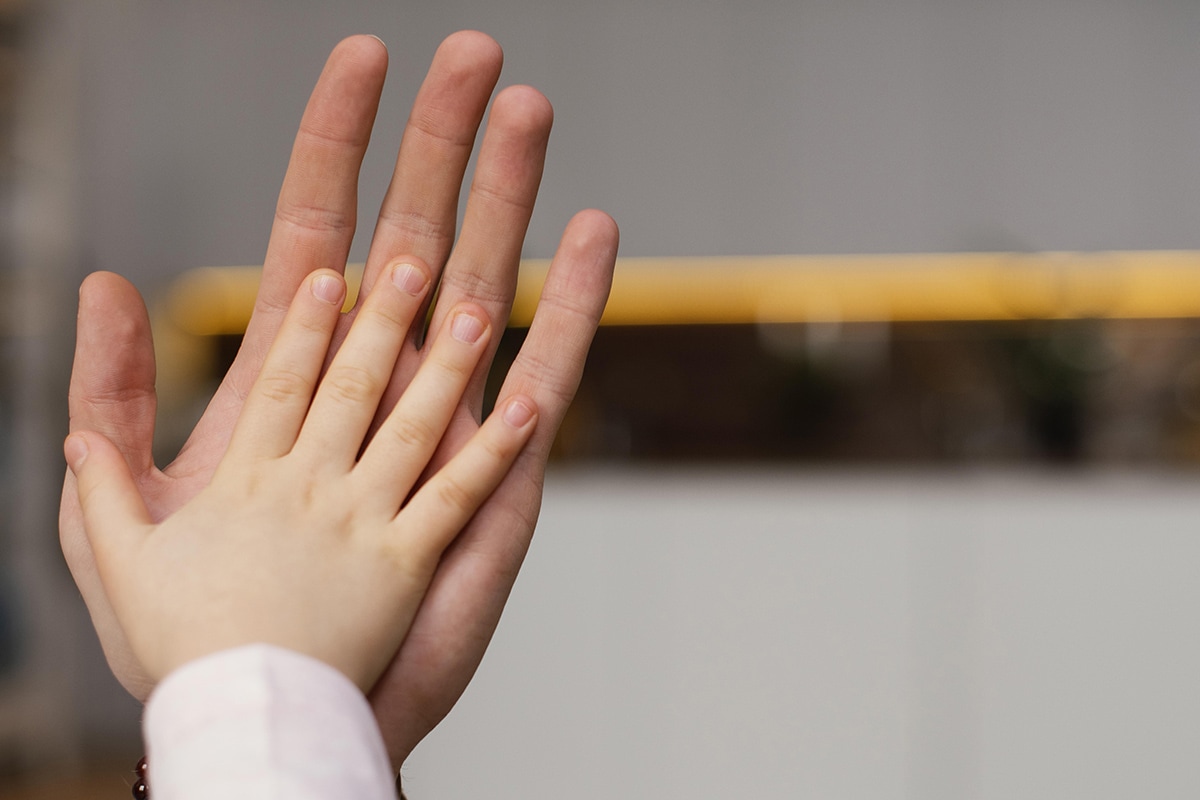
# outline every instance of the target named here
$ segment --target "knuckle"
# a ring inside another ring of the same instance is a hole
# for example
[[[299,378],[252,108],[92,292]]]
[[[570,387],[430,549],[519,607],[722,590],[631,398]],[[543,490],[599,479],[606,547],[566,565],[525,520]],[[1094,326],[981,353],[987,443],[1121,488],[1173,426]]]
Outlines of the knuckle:
[[[379,223],[399,232],[405,239],[418,243],[431,243],[435,246],[434,263],[442,261],[448,255],[449,245],[453,240],[457,222],[452,214],[439,216],[435,213],[427,213],[419,210],[407,209],[385,206],[379,213]]]
[[[535,350],[522,350],[510,371],[518,373],[529,382],[530,389],[537,392],[539,403],[546,403],[540,398],[545,397],[550,401],[543,406],[544,410],[556,407],[565,408],[573,399],[581,377],[583,368],[582,359],[565,363],[561,360],[548,358],[542,352]]]
[[[437,484],[437,496],[439,501],[446,506],[460,513],[469,513],[474,510],[476,503],[474,494],[460,481],[454,475],[444,474],[439,477]]]
[[[447,358],[435,360],[429,363],[429,368],[435,372],[439,383],[450,384],[457,386],[466,380],[472,372],[475,364],[476,358],[465,358],[460,353],[458,358]],[[473,352],[467,352],[466,356],[474,356]]]
[[[258,390],[265,399],[273,402],[284,403],[301,398],[307,398],[310,391],[308,380],[303,376],[291,370],[280,369],[261,376],[258,383]]]
[[[425,148],[444,153],[469,152],[475,143],[474,131],[461,129],[457,126],[446,124],[444,111],[440,108],[427,108],[423,106],[414,109],[405,131],[406,135],[420,137]]]
[[[544,308],[555,316],[564,330],[590,337],[597,327],[603,313],[603,303],[597,303],[591,293],[582,290],[576,285],[568,281],[562,286],[548,286],[539,300],[538,309]]]
[[[355,223],[354,215],[334,208],[298,202],[281,201],[277,206],[276,218],[282,222],[299,229],[319,233],[342,232],[353,228]]]
[[[394,421],[385,428],[389,433],[395,443],[403,449],[418,449],[426,447],[437,438],[435,433],[429,424],[425,421],[410,417],[404,417]]]
[[[364,317],[369,318],[372,329],[380,330],[390,340],[394,337],[399,337],[404,335],[412,325],[413,315],[397,305],[376,302],[368,305],[364,309]]]
[[[409,542],[400,543],[403,539],[397,539],[394,543],[383,546],[382,552],[389,562],[391,570],[396,578],[408,584],[423,587],[427,585],[436,569],[440,552],[429,552],[431,548],[421,547],[413,547]]]
[[[472,196],[502,208],[515,211],[522,215],[529,216],[534,208],[534,201],[518,189],[511,188],[516,184],[516,175],[496,175],[481,178],[472,188]]]
[[[482,304],[490,310],[503,309],[506,315],[514,295],[516,284],[516,265],[507,265],[501,270],[483,263],[464,265],[456,264],[456,269],[448,270],[442,279],[443,293],[448,294],[449,289]]]
[[[506,463],[511,459],[516,450],[510,437],[493,436],[482,436],[478,445],[488,464],[495,465]]]
[[[333,399],[341,404],[356,405],[371,401],[379,396],[383,389],[383,382],[381,378],[370,371],[359,366],[341,365],[331,368],[325,379],[325,388]]]
[[[301,123],[298,135],[309,147],[326,149],[335,153],[347,148],[355,149],[367,147],[369,136],[354,132],[348,132],[340,129],[341,125],[325,124],[306,118]]]

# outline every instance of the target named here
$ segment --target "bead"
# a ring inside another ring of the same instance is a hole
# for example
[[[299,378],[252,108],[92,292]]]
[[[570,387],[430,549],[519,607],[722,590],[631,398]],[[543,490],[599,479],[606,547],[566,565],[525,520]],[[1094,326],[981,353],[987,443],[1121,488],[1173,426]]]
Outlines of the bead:
[[[136,765],[135,770],[137,778],[132,787],[132,797],[136,800],[148,800],[149,796],[148,781],[147,783],[148,763],[146,757],[143,756]]]

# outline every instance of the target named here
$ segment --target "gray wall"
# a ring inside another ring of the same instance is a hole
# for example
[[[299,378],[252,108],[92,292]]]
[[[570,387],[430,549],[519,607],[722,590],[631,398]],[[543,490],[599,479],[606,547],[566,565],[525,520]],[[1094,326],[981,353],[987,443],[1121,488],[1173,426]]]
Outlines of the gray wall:
[[[553,100],[558,114],[544,189],[527,247],[530,255],[549,255],[571,211],[599,205],[618,217],[626,255],[745,254],[993,249],[1200,248],[1200,54],[1200,5],[1184,0],[1037,1],[881,0],[559,3],[538,0],[442,3],[88,0],[84,7],[85,201],[90,266],[117,269],[155,284],[172,271],[199,264],[258,263],[297,118],[327,50],[344,34],[373,31],[390,43],[393,72],[361,187],[365,213],[381,198],[407,107],[437,40],[458,27],[478,27],[496,36],[507,52],[506,82],[534,83]],[[354,256],[362,258],[372,221],[367,219]]]

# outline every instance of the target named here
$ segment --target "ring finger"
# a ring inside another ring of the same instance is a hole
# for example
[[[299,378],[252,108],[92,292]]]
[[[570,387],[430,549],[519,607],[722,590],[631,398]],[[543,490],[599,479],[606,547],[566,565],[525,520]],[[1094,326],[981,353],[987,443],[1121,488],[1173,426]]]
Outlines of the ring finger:
[[[486,313],[478,305],[467,303],[456,307],[448,316],[443,334],[437,337],[429,355],[406,390],[374,436],[355,469],[355,480],[360,483],[364,501],[376,506],[383,512],[395,513],[429,462],[491,337],[492,326]]]

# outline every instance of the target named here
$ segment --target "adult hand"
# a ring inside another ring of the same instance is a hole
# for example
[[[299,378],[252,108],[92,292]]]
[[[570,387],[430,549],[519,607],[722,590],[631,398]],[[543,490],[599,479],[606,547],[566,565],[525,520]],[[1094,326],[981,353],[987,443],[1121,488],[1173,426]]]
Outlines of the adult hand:
[[[455,307],[421,369],[368,443],[367,436],[406,337],[430,284],[428,270],[402,260],[377,284],[324,376],[320,375],[346,293],[342,275],[322,269],[302,284],[244,406],[229,446],[209,484],[163,522],[154,523],[123,454],[105,436],[89,431],[72,432],[64,445],[101,582],[132,651],[150,679],[157,681],[191,660],[246,644],[268,643],[311,656],[339,669],[365,692],[373,686],[403,640],[444,551],[506,473],[536,426],[536,409],[529,398],[510,398],[448,463],[417,488],[493,331],[481,308],[468,302]]]
[[[356,223],[357,178],[386,72],[387,50],[372,37],[353,37],[334,48],[305,111],[279,200],[254,314],[237,357],[176,461],[159,471],[151,457],[155,407],[153,353],[145,305],[131,285],[112,274],[93,274],[82,287],[70,400],[71,429],[101,432],[123,454],[152,520],[163,520],[208,484],[297,287],[314,269],[343,269]],[[443,557],[407,637],[371,696],[394,765],[399,765],[415,745],[450,710],[472,676],[491,637],[530,540],[540,504],[544,464],[557,429],[576,388],[590,341],[607,297],[617,245],[616,225],[600,212],[581,212],[567,226],[526,341],[503,385],[498,404],[518,394],[530,397],[540,411],[537,430],[508,474]],[[499,47],[485,35],[467,32],[453,35],[440,46],[412,109],[389,189],[379,213],[358,304],[334,332],[335,347],[386,265],[399,254],[411,254],[428,264],[440,288],[430,330],[439,331],[450,307],[475,301],[497,331],[504,325],[513,293],[520,251],[540,177],[552,114],[546,99],[529,87],[506,88],[494,101],[467,204],[461,236],[455,241],[458,195],[477,130],[498,77],[502,59]],[[154,683],[133,654],[105,594],[84,529],[73,476],[68,473],[60,518],[60,535],[67,562],[84,597],[113,672],[131,693],[144,700]],[[430,466],[440,468],[478,427],[484,384],[498,336],[486,348]],[[432,347],[413,329],[401,352],[380,409],[393,405]]]

